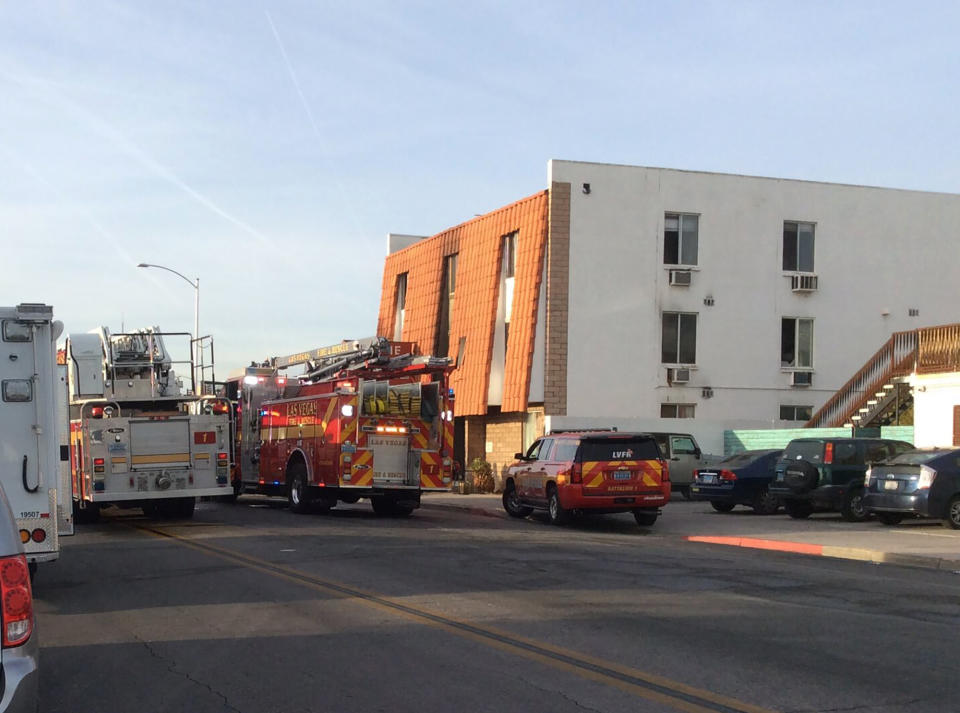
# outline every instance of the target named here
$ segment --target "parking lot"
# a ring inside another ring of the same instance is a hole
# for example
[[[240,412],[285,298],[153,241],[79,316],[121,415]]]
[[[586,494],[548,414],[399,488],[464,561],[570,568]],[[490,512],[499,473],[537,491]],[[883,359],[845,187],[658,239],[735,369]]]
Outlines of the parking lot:
[[[960,578],[953,572],[690,542],[686,537],[710,535],[811,542],[866,538],[933,555],[956,549],[957,537],[936,525],[902,526],[890,531],[872,523],[849,525],[828,514],[797,523],[783,516],[719,515],[702,503],[671,503],[655,527],[643,530],[626,516],[591,517],[557,529],[538,516],[516,521],[496,513],[494,496],[440,496],[425,499],[426,505],[407,519],[377,518],[363,502],[321,515],[294,515],[278,500],[243,497],[237,505],[202,502],[192,522],[150,521],[134,510],[108,517],[66,541],[60,562],[41,569],[35,585],[42,651],[42,711],[584,711],[955,711],[958,689],[952,631],[960,624]]]

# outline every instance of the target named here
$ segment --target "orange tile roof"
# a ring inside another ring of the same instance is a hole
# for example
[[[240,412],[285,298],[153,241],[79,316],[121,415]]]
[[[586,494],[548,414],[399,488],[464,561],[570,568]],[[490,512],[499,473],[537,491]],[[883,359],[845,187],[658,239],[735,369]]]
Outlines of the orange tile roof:
[[[464,358],[461,367],[452,374],[451,385],[456,391],[456,415],[481,415],[487,413],[487,397],[499,288],[502,237],[517,231],[514,298],[505,366],[502,411],[526,410],[533,354],[537,308],[546,240],[548,202],[544,191],[449,229],[388,256],[385,263],[377,334],[393,337],[397,276],[407,272],[406,311],[402,339],[418,343],[421,353],[431,354],[435,348],[440,306],[443,259],[458,252],[455,301],[451,318],[449,356],[456,358],[460,339],[466,337]]]

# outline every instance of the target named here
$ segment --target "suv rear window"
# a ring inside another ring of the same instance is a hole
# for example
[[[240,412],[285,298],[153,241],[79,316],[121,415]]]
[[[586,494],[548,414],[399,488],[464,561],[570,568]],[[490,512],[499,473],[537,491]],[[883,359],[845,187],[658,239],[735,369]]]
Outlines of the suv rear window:
[[[801,459],[810,462],[820,462],[822,456],[824,445],[822,441],[793,441],[788,444],[783,456],[784,460],[796,460]]]
[[[632,460],[658,460],[660,456],[656,443],[652,438],[634,439],[607,439],[585,440],[581,442],[579,456],[580,462]]]

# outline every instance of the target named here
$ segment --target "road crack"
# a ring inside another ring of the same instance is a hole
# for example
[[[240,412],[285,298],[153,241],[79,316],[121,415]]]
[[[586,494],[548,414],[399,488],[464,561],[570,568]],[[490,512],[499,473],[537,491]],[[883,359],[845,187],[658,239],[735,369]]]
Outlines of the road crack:
[[[206,690],[223,701],[224,707],[236,713],[242,713],[242,711],[232,705],[224,694],[214,688],[209,684],[195,678],[187,672],[178,669],[177,662],[169,658],[162,655],[151,643],[135,635],[134,639],[141,643],[150,655],[155,659],[165,664],[169,673],[181,676],[196,685]]]
[[[593,713],[604,713],[604,711],[584,705],[574,698],[557,689],[546,688],[533,683],[528,679],[516,677],[518,681],[520,681],[525,684],[542,692],[550,694],[555,694],[583,710],[590,711]]]

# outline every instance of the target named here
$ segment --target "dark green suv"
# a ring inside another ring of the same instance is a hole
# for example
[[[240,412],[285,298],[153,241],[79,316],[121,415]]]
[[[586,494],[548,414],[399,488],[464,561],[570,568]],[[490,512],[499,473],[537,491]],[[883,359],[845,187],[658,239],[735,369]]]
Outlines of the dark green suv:
[[[791,441],[776,466],[774,479],[769,486],[770,494],[780,497],[788,514],[794,518],[807,518],[816,509],[839,511],[845,520],[855,522],[866,520],[869,515],[863,504],[864,477],[869,464],[883,461],[914,448],[911,444],[894,440],[870,438],[804,438]]]

